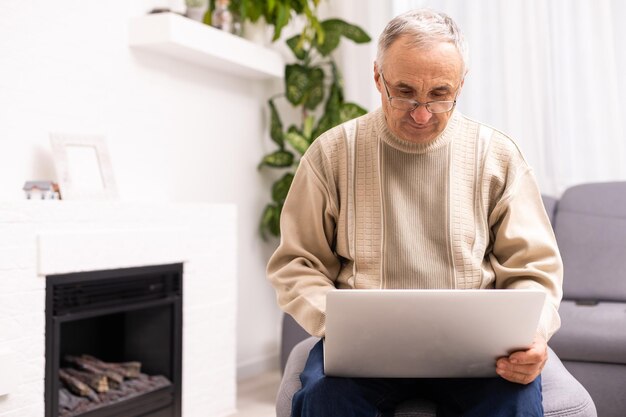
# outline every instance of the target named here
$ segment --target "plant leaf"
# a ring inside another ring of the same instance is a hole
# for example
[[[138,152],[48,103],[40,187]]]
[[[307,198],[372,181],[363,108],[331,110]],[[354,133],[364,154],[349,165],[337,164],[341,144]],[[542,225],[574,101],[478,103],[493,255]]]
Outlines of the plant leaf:
[[[266,4],[266,12],[269,14],[271,14],[276,6],[276,0],[267,0],[265,6]]]
[[[308,76],[309,78],[309,87],[306,92],[305,97],[304,107],[310,110],[315,110],[318,105],[323,101],[324,97],[324,79],[325,73],[321,68],[317,67],[309,70]]]
[[[331,87],[328,99],[325,106],[325,112],[329,113],[338,113],[342,100],[342,95],[341,90],[337,82],[334,82]]]
[[[297,132],[288,132],[285,136],[286,141],[293,146],[293,148],[297,150],[301,155],[305,155],[304,154],[310,145],[308,140],[301,134]]]
[[[323,56],[327,56],[338,47],[340,40],[341,35],[337,32],[327,30],[325,33],[325,39],[323,44],[315,43],[315,47]]]
[[[264,166],[264,165],[276,168],[288,167],[293,164],[294,156],[292,152],[285,150],[279,150],[267,155],[263,158],[259,167]]]
[[[299,60],[304,60],[306,56],[302,43],[303,43],[302,39],[303,39],[302,35],[295,35],[287,40],[286,42],[296,58]]]
[[[203,16],[203,18],[202,22],[205,24],[210,26],[212,22],[212,14],[211,9],[208,9]]]
[[[294,177],[294,173],[287,173],[274,183],[272,187],[272,199],[281,207],[284,203]]]
[[[333,32],[337,32],[341,35],[357,43],[366,43],[371,40],[370,36],[360,27],[346,22],[340,19],[328,19],[321,23],[321,25],[325,32],[331,31]]]
[[[287,6],[291,7],[296,13],[297,14],[302,14],[302,13],[307,5],[308,0],[283,0]]]
[[[332,122],[333,121],[330,113],[327,112],[320,118],[316,127],[312,134],[312,138],[311,143],[316,139],[322,134],[337,124]]]
[[[283,126],[280,117],[273,101],[271,98],[268,102],[270,109],[271,114],[270,129],[270,134],[271,138],[281,149],[284,147]]]
[[[252,0],[246,0],[242,3],[246,3],[246,17],[252,22],[257,22],[260,17],[263,13],[262,5],[258,1]]]
[[[289,102],[294,106],[303,105],[306,109],[314,110],[324,98],[324,71],[318,67],[308,67],[298,64],[291,64],[286,66],[285,75],[286,96]]]
[[[339,101],[342,102],[344,101],[343,86],[343,82],[341,74],[334,60],[331,60],[331,67],[332,73],[333,87],[337,89],[337,92],[339,97]]]
[[[313,130],[315,119],[316,118],[312,115],[308,115],[305,119],[303,125],[302,135],[306,138],[309,143],[310,143],[312,139],[311,137]]]
[[[318,37],[315,47],[323,56],[327,56],[338,47],[341,37],[343,36],[357,43],[365,43],[371,40],[368,34],[358,26],[350,24],[340,19],[329,19],[322,22],[321,27],[326,37],[320,38]]]
[[[342,103],[339,113],[339,124],[344,122],[366,114],[367,112],[365,109],[358,105],[353,103]]]
[[[326,102],[324,112],[311,136],[311,142],[314,140],[320,135],[329,129],[340,123],[340,112],[342,101],[342,96],[341,89],[336,78],[331,86],[329,96]]]
[[[275,10],[276,12],[274,21],[274,35],[271,41],[275,41],[279,39],[283,28],[286,26],[289,20],[289,6],[285,4],[277,3]]]
[[[266,231],[273,235],[277,237],[280,236],[280,217],[281,207],[275,204],[268,204],[265,208],[262,215],[260,225],[260,231],[263,239],[267,239],[265,233]]]
[[[291,64],[285,66],[285,84],[286,96],[289,102],[295,106],[300,105],[304,101],[305,95],[310,83],[308,71],[306,67],[298,64]]]
[[[337,25],[330,25],[326,24],[327,20],[321,24],[324,29],[325,36],[322,40],[318,37],[315,43],[315,47],[323,56],[327,56],[338,47],[340,40],[342,34]]]
[[[325,30],[315,15],[307,13],[307,17],[309,18],[309,22],[312,28],[314,29],[316,38],[319,43],[322,44],[326,41],[325,40],[326,35]]]

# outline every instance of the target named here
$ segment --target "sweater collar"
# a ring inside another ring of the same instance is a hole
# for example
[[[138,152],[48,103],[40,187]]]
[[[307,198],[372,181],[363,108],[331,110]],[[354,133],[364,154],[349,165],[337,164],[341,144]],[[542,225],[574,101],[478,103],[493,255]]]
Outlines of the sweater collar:
[[[408,153],[427,153],[435,150],[447,145],[451,140],[460,123],[460,114],[455,110],[449,119],[446,128],[434,139],[427,143],[415,143],[404,140],[398,137],[390,131],[386,122],[385,115],[382,108],[378,108],[375,112],[376,127],[379,135],[383,142],[396,149]]]

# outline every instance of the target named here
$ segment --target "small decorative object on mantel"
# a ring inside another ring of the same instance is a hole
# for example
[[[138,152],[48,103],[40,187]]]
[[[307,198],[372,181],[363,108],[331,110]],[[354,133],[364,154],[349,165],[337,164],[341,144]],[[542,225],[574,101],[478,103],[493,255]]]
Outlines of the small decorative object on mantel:
[[[193,20],[197,21],[202,22],[205,14],[208,8],[208,0],[185,0],[186,7],[186,11],[185,16]]]
[[[148,14],[163,13],[167,13],[174,12],[170,6],[171,6],[170,1],[168,0],[152,0],[150,1],[151,5],[151,9],[149,10]]]
[[[57,183],[50,181],[26,181],[23,187],[23,191],[24,191],[27,199],[48,200],[56,200],[60,199],[59,187]]]
[[[117,191],[109,155],[104,137],[92,135],[62,134],[51,134],[52,151],[61,194],[64,200],[109,200],[117,198]]]
[[[177,15],[185,16],[185,4],[189,1],[175,0],[148,0],[143,3],[150,3],[148,7],[149,7],[147,14],[170,13],[179,14]],[[194,2],[202,2],[201,0],[197,0]],[[210,0],[204,0],[204,2],[208,2]]]
[[[230,4],[230,0],[216,0],[215,8],[212,14],[211,22],[211,26],[212,26],[223,31],[238,35],[241,31],[240,28],[240,24],[235,18],[233,14],[229,9]]]

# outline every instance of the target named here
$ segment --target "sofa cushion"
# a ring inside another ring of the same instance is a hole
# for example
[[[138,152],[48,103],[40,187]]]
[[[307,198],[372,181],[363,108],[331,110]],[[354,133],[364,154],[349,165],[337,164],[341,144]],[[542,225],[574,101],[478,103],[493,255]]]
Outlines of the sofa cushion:
[[[618,301],[626,301],[626,182],[587,184],[572,187],[566,191],[558,203],[555,219],[555,232],[564,264],[564,298],[571,299]]]
[[[626,364],[626,303],[610,302],[601,302],[596,305],[580,305],[572,301],[563,301],[559,310],[562,322],[562,328],[550,339],[550,345],[562,360],[614,363]]]
[[[624,387],[626,387],[626,365],[595,363],[586,362],[564,361],[563,363],[568,370],[582,385],[586,387],[594,402],[597,408],[598,416],[605,417],[624,417],[626,408],[626,395],[624,395]]]

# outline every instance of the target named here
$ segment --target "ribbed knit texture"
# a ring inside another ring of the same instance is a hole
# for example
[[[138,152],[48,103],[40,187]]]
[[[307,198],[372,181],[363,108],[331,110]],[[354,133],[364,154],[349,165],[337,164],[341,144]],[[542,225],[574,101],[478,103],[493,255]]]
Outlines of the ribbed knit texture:
[[[415,144],[396,138],[388,128],[381,108],[349,123],[330,130],[312,144],[300,165],[281,215],[281,244],[268,263],[268,276],[276,288],[279,304],[313,335],[324,336],[326,292],[339,288],[539,288],[549,293],[539,330],[547,339],[559,326],[558,307],[561,296],[562,265],[552,230],[542,205],[540,193],[530,170],[514,142],[505,135],[454,112],[442,133],[428,144]]]
[[[355,221],[355,237],[354,244],[356,248],[356,282],[357,288],[381,288],[380,273],[382,231],[381,222],[382,215],[380,195],[380,186],[378,172],[378,141],[376,132],[373,128],[365,126],[358,126],[357,135],[354,173]]]
[[[384,288],[454,288],[453,266],[451,257],[447,209],[448,203],[448,170],[449,146],[441,147],[427,153],[407,153],[383,143],[381,172],[383,188],[384,225],[383,284]]]

